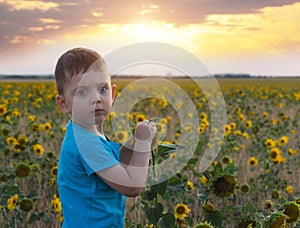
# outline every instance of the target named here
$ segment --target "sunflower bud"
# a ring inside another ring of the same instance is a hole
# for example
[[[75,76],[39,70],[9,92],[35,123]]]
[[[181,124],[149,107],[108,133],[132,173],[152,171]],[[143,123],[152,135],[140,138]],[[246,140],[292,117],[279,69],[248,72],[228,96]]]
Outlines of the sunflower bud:
[[[17,164],[15,172],[15,175],[19,177],[26,177],[30,175],[31,171],[31,170],[30,166],[26,163],[20,162],[22,163]]]
[[[23,198],[25,199],[22,199],[20,203],[20,207],[23,211],[28,212],[31,210],[32,210],[33,206],[33,202],[32,200],[28,198]]]

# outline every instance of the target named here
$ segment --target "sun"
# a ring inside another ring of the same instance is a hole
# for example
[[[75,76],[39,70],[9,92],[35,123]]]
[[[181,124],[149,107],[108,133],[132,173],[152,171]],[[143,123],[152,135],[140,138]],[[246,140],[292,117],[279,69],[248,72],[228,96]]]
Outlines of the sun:
[[[177,40],[179,35],[175,28],[173,24],[159,22],[157,21],[154,21],[150,22],[140,22],[129,24],[124,24],[122,27],[122,31],[127,33],[128,35],[140,40],[143,41],[153,40],[158,41]]]

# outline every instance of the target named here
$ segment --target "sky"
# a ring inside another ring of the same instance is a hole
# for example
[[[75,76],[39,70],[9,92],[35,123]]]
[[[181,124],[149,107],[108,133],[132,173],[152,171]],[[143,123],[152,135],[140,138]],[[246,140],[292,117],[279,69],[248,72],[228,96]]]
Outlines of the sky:
[[[92,0],[74,1],[56,0],[43,1],[5,0],[0,0],[0,74],[52,74],[57,60],[62,53],[71,48],[80,46],[95,49],[104,56],[112,51],[127,45],[143,42],[161,42],[177,46],[191,53],[202,61],[212,74],[232,73],[236,74],[241,73],[256,75],[279,76],[300,76],[300,0],[203,0]],[[133,73],[149,74],[152,70],[148,66],[132,69]],[[152,71],[161,74],[175,74],[172,68],[156,68]]]

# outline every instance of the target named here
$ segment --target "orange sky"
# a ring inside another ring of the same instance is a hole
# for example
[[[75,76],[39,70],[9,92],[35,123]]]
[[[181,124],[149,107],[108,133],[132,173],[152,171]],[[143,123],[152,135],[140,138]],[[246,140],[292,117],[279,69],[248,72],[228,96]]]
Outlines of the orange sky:
[[[233,0],[224,1],[218,0],[203,0],[123,1],[119,0],[105,1],[88,0],[82,1],[40,1],[0,0],[0,29],[1,33],[0,42],[0,74],[44,74],[53,73],[54,66],[57,59],[67,49],[77,46],[83,46],[95,49],[104,55],[109,52],[123,46],[140,42],[162,42],[175,45],[189,51],[203,61],[212,73],[246,73],[256,75],[283,75],[300,76],[300,1],[286,0],[245,1]]]

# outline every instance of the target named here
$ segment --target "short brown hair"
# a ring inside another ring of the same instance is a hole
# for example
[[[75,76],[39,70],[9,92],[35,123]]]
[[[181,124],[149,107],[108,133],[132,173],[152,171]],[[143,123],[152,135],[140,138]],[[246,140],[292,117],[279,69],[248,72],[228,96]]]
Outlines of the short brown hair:
[[[71,77],[77,74],[87,72],[92,67],[98,70],[102,70],[105,66],[105,63],[101,56],[95,51],[87,48],[78,47],[71,49],[66,52],[58,59],[55,70],[55,78],[56,82],[57,90],[59,94],[63,95],[65,82],[67,77]]]

